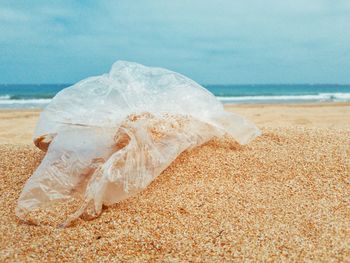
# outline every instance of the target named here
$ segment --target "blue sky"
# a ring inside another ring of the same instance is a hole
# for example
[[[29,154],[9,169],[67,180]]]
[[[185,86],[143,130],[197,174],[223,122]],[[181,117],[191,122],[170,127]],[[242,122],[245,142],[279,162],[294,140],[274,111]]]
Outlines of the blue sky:
[[[256,83],[350,83],[350,0],[300,0],[192,1],[67,1],[0,1],[0,83],[72,83],[91,75],[97,75],[108,71],[112,63],[118,59],[134,61],[148,65],[165,67],[188,76],[203,84]]]

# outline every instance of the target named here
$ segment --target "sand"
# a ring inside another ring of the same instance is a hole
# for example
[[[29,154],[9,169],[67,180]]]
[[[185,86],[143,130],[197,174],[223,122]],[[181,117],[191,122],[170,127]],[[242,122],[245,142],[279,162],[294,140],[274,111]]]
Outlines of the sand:
[[[214,140],[191,151],[186,151],[141,194],[104,210],[100,217],[92,221],[80,220],[70,228],[57,228],[50,226],[29,226],[18,221],[14,214],[16,201],[25,181],[39,164],[43,154],[28,143],[39,111],[0,111],[1,142],[0,147],[0,261],[104,261],[160,261],[175,262],[272,261],[350,262],[350,104],[327,104],[322,105],[267,106],[257,105],[235,107],[235,111],[255,121],[263,131],[263,136],[243,147],[228,139]],[[15,139],[11,133],[17,131],[20,126]]]
[[[323,103],[321,104],[296,104],[274,105],[266,105],[262,104],[252,105],[226,105],[225,108],[229,111],[233,111],[244,116],[253,121],[260,127],[287,127],[296,125],[306,127],[337,128],[350,128],[350,103]],[[41,110],[0,110],[0,144],[6,143],[23,144],[31,144],[33,131]]]

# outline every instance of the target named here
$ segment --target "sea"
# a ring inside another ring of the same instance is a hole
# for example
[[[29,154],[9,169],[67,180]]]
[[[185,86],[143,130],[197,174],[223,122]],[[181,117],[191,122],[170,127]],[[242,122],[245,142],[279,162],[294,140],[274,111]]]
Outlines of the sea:
[[[239,85],[234,84],[230,85],[202,85],[215,95],[223,104],[256,104],[305,103],[330,102],[350,102],[350,85],[330,84],[271,84]],[[65,88],[72,84],[0,84],[0,108],[43,108],[50,103],[55,94]]]

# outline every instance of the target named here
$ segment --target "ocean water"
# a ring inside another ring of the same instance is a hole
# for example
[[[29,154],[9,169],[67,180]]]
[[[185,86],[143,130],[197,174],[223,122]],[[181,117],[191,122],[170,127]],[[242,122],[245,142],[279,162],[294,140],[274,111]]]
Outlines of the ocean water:
[[[301,103],[324,102],[345,102],[350,101],[350,85],[312,84],[300,84],[294,85],[290,84],[260,85],[202,85],[215,95],[218,99],[224,103],[237,104],[260,103]],[[71,85],[70,84],[20,85],[14,84],[8,85],[4,84],[0,84],[0,108],[44,108],[51,100],[54,95],[61,90]]]

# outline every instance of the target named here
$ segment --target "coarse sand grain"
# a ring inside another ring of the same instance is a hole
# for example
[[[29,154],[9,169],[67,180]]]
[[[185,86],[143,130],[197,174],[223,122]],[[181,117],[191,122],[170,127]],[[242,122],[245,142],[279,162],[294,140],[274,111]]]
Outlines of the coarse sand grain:
[[[43,153],[33,147],[21,145],[0,145],[0,261],[140,261],[192,262],[255,261],[281,261],[350,262],[350,129],[300,128],[264,128],[262,136],[245,146],[240,146],[228,138],[212,140],[204,145],[183,153],[141,194],[105,209],[101,216],[91,221],[79,220],[70,228],[58,228],[47,225],[35,226],[21,223],[14,214],[17,199],[25,182],[41,161]]]

